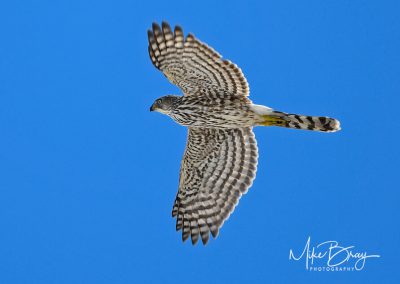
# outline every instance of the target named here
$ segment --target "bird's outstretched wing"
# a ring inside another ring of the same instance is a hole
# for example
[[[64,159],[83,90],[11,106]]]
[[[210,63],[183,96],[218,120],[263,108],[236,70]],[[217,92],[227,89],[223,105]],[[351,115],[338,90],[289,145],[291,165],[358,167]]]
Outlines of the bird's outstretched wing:
[[[236,96],[249,96],[249,87],[247,81],[240,68],[231,62],[223,59],[215,50],[203,43],[190,34],[185,39],[182,29],[177,25],[173,33],[168,23],[162,22],[162,28],[157,24],[153,22],[152,30],[148,31],[149,48],[148,48],[151,60],[155,67],[162,71],[169,81],[178,86],[186,96],[200,94],[198,93],[210,94],[223,92],[229,95]]]
[[[197,243],[200,234],[203,243],[207,244],[210,231],[214,238],[218,235],[219,229],[233,211],[240,198],[252,184],[257,170],[258,152],[257,146],[252,127],[235,129],[213,129],[189,128],[187,143],[183,159],[181,164],[179,190],[173,208],[172,216],[177,218],[176,225],[177,230],[182,229],[182,237],[184,242],[190,235],[193,244]]]

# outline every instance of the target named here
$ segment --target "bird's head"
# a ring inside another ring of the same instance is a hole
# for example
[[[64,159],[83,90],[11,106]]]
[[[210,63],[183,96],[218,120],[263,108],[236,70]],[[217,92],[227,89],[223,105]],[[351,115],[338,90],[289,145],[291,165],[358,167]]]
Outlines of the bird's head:
[[[170,114],[172,110],[174,110],[179,103],[181,99],[181,97],[180,96],[172,95],[168,95],[157,99],[152,105],[150,108],[150,111],[156,111],[165,114]]]

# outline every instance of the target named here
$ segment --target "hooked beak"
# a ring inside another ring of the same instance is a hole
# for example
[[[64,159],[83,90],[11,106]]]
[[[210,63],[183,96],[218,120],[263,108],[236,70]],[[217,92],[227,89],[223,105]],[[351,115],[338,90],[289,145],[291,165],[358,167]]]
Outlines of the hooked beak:
[[[153,104],[150,108],[150,112],[154,111],[156,108],[155,109],[155,104]]]

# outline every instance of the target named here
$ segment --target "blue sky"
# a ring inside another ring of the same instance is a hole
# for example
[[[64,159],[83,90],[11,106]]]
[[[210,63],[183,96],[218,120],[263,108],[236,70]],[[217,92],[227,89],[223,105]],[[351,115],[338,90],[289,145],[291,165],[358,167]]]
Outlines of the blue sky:
[[[3,1],[0,10],[0,283],[268,283],[399,283],[398,257],[400,253],[399,202],[399,140],[397,114],[400,101],[400,30],[398,1],[243,1],[216,2],[208,1]],[[182,244],[180,234],[176,233],[171,211],[177,188],[179,167],[186,140],[186,129],[164,116],[147,111],[154,99],[168,93],[180,93],[151,64],[147,52],[147,30],[153,21],[168,20],[172,25],[179,24],[241,67],[250,84],[252,101],[284,111],[315,115],[328,115],[340,119],[343,131],[329,134],[273,128],[259,128],[255,130],[260,151],[259,169],[255,183],[222,229],[217,240],[211,240],[207,246]],[[304,261],[288,261],[289,249],[300,251],[310,235],[313,244],[333,239],[347,246],[354,245],[356,250],[381,255],[380,259],[368,259],[365,268],[358,272],[306,272]]]

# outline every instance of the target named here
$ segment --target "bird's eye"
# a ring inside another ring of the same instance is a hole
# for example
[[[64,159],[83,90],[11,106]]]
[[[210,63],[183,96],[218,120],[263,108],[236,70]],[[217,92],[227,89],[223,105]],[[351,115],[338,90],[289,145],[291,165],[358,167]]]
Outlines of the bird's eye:
[[[159,105],[161,105],[162,100],[160,99],[159,99],[155,102]]]

